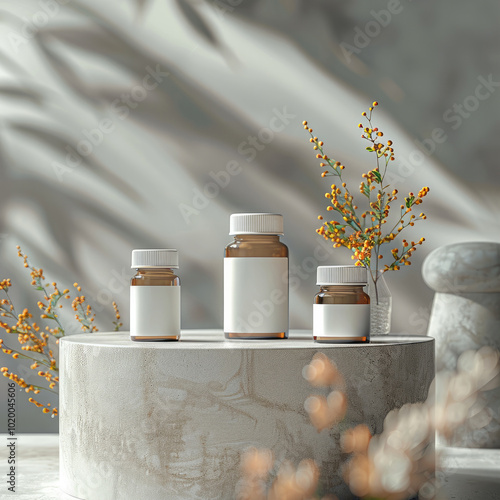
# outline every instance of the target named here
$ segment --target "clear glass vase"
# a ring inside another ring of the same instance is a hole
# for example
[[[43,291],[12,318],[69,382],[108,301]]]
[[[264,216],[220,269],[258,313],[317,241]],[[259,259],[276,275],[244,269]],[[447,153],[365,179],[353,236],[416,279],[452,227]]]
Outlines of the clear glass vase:
[[[370,296],[370,336],[384,335],[389,334],[391,326],[392,302],[392,296],[388,287],[383,273],[379,273],[376,288],[374,283],[370,278],[368,285],[368,293]]]

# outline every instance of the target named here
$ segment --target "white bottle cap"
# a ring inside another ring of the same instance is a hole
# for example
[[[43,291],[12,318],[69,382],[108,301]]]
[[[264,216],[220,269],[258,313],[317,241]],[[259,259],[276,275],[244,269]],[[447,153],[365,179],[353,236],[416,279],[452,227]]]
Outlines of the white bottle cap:
[[[132,251],[132,259],[131,268],[178,268],[178,254],[176,249],[136,249]]]
[[[317,285],[365,285],[367,282],[367,269],[363,267],[353,266],[319,266],[317,269]]]
[[[260,234],[283,235],[283,216],[279,214],[263,213],[239,213],[230,215],[230,235],[247,234]]]

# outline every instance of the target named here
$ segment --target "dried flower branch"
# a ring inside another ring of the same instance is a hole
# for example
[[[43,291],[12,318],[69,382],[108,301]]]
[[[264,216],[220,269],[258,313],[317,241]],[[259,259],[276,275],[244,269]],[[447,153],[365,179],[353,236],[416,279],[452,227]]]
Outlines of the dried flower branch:
[[[97,327],[93,324],[95,320],[95,314],[93,314],[91,306],[88,304],[84,308],[85,299],[85,295],[75,297],[72,303],[72,307],[75,312],[75,319],[81,323],[81,329],[85,332],[90,332],[90,333],[98,331]],[[74,283],[74,287],[76,288],[78,292],[81,292],[81,288],[78,283]]]
[[[338,178],[338,182],[331,185],[331,190],[324,195],[331,203],[325,208],[329,212],[333,211],[339,214],[339,220],[331,220],[323,222],[321,227],[316,230],[322,237],[332,242],[334,247],[344,246],[353,252],[352,259],[356,261],[355,265],[364,267],[369,271],[375,287],[377,305],[378,301],[377,282],[381,273],[399,269],[404,265],[411,265],[410,259],[416,248],[424,242],[425,238],[409,242],[405,240],[398,246],[391,250],[390,255],[384,254],[382,250],[383,246],[392,242],[407,226],[414,226],[415,222],[426,219],[424,212],[417,216],[411,213],[414,207],[420,205],[429,191],[429,187],[423,187],[416,196],[412,191],[404,199],[394,225],[389,232],[383,231],[383,226],[388,222],[392,203],[398,199],[398,189],[391,189],[385,179],[390,163],[395,160],[393,142],[389,140],[382,142],[383,132],[372,125],[372,112],[379,102],[374,102],[367,113],[363,111],[362,115],[367,121],[369,126],[357,125],[364,131],[361,137],[371,144],[365,149],[376,156],[376,167],[364,174],[359,189],[360,194],[366,198],[367,208],[363,210],[358,208],[350,191],[342,177],[345,166],[339,161],[330,158],[323,150],[324,143],[315,136],[307,121],[302,123],[311,136],[310,140],[316,153],[316,158],[321,160],[320,165],[324,170],[321,177],[333,176]],[[386,262],[381,270],[381,262],[385,257]],[[321,214],[317,219],[324,220]]]
[[[41,321],[50,323],[44,329],[36,322],[32,321],[33,315],[26,307],[19,315],[9,294],[9,289],[12,285],[11,280],[7,279],[0,281],[0,291],[4,294],[5,298],[0,299],[0,326],[10,336],[17,335],[16,339],[21,349],[9,346],[0,338],[0,347],[3,353],[9,355],[14,359],[27,360],[30,369],[36,371],[37,375],[42,379],[40,385],[29,384],[26,380],[12,372],[5,366],[0,369],[4,376],[15,382],[28,393],[32,392],[37,395],[42,391],[51,392],[57,394],[59,380],[56,348],[60,338],[66,334],[66,330],[59,318],[58,312],[63,306],[63,300],[71,300],[69,289],[65,289],[61,292],[55,282],[47,283],[42,269],[32,266],[27,255],[17,246],[18,256],[23,259],[24,267],[30,270],[31,284],[41,297],[37,304],[40,311],[39,317]],[[99,329],[94,325],[95,318],[90,305],[85,303],[85,296],[79,295],[72,302],[72,307],[75,312],[75,318],[80,324],[83,332],[95,332]],[[42,409],[42,413],[49,413],[53,416],[58,415],[58,410],[49,403],[44,404],[30,397],[29,402]],[[113,323],[116,331],[123,325],[119,322],[120,316],[117,304],[113,302],[116,319]],[[73,284],[79,293],[81,288],[77,283]],[[53,291],[48,293],[51,286]]]
[[[115,325],[114,331],[119,331],[123,324],[124,323],[120,322],[121,315],[116,302],[114,301],[113,300],[112,305],[115,313],[115,317],[116,321],[113,322],[113,325]]]

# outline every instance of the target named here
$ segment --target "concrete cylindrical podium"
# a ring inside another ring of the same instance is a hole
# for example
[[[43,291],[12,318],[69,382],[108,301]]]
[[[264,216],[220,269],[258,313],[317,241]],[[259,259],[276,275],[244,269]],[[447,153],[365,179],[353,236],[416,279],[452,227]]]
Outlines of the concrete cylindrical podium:
[[[350,497],[341,477],[340,431],[364,422],[375,432],[381,432],[384,418],[389,411],[404,404],[424,401],[434,374],[434,340],[428,337],[388,336],[376,338],[369,344],[318,344],[312,341],[311,332],[293,332],[288,340],[256,341],[226,341],[221,331],[183,331],[181,342],[168,343],[133,343],[127,333],[102,333],[68,336],[61,341],[60,442],[60,477],[62,490],[76,497],[88,500],[99,499],[233,499],[238,478],[240,453],[250,446],[272,449],[277,460],[289,459],[296,463],[305,458],[314,458],[320,466],[324,491],[333,491],[342,498]],[[345,378],[348,409],[345,419],[333,429],[318,433],[310,423],[303,405],[309,395],[328,391],[313,388],[302,378],[302,369],[319,350],[335,362]]]

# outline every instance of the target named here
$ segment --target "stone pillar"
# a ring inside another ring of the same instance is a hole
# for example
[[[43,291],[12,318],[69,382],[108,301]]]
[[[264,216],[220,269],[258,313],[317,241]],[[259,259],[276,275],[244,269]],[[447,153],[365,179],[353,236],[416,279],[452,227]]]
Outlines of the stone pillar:
[[[500,349],[500,244],[491,242],[471,242],[448,245],[437,249],[428,256],[423,267],[423,277],[428,286],[436,291],[427,335],[434,337],[436,341],[436,372],[442,370],[455,370],[459,355],[468,350],[477,350],[484,346],[489,346]],[[493,415],[490,424],[476,431],[471,429],[457,433],[450,441],[451,446],[500,448],[500,387],[482,394]]]

